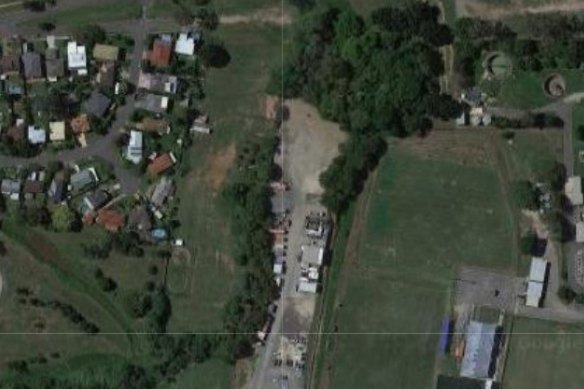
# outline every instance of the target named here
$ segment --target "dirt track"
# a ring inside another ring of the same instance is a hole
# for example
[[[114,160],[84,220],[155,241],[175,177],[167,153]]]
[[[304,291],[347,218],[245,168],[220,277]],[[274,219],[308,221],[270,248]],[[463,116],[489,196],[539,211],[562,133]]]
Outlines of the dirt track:
[[[220,17],[220,23],[225,24],[254,23],[262,23],[280,25],[287,25],[292,23],[292,19],[290,15],[285,12],[279,7],[274,7],[256,11],[251,14],[246,14],[224,15]]]
[[[559,12],[563,12],[567,13],[572,12],[584,11],[584,3],[580,0],[565,0],[551,4],[534,6],[526,5],[524,0],[511,0],[511,5],[500,6],[492,5],[476,0],[456,0],[456,12],[459,17],[480,17],[484,19],[499,19],[507,16],[525,14],[537,14]]]

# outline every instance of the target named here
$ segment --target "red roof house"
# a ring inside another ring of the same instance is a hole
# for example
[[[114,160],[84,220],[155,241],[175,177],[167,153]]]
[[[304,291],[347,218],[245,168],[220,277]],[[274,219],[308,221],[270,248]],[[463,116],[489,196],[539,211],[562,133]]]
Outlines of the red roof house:
[[[113,232],[118,232],[125,224],[125,217],[126,216],[115,210],[109,209],[103,209],[98,212],[96,222],[103,227],[108,231]]]
[[[170,36],[166,37],[159,38],[154,41],[152,50],[148,54],[148,59],[152,65],[159,67],[164,67],[169,65],[171,60],[172,50],[172,41]]]
[[[148,166],[148,173],[154,176],[158,175],[172,168],[176,161],[174,156],[170,153],[166,153],[156,157]]]

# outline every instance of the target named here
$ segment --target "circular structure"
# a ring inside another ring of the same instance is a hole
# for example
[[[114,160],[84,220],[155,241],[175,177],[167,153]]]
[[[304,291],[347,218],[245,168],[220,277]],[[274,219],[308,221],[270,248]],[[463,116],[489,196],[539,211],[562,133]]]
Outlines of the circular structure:
[[[512,62],[510,58],[505,54],[501,52],[496,52],[488,55],[485,61],[484,66],[489,75],[498,79],[505,78],[511,75],[512,71]]]
[[[564,79],[560,74],[554,73],[547,77],[544,82],[544,87],[545,93],[552,97],[563,97],[566,93],[566,83]]]

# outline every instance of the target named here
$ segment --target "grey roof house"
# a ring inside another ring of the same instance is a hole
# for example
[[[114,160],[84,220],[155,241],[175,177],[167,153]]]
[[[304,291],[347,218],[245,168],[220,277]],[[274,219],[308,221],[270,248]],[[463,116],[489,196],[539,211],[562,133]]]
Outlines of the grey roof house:
[[[169,178],[164,176],[156,185],[151,196],[151,200],[152,204],[158,207],[162,206],[166,200],[174,191],[174,185],[173,181]]]
[[[92,169],[85,169],[76,173],[71,176],[70,181],[71,187],[74,192],[80,192],[87,189],[95,184],[99,181],[97,176]]]
[[[28,52],[22,55],[22,61],[24,68],[24,75],[27,80],[41,79],[43,76],[41,58],[40,54],[33,52]]]
[[[108,201],[110,197],[108,193],[98,189],[85,197],[83,201],[88,208],[93,211],[98,209],[104,206]]]
[[[139,231],[150,231],[152,228],[152,218],[150,213],[146,205],[139,205],[134,208],[129,214],[128,219],[128,224],[130,228],[135,229]]]
[[[464,377],[483,379],[491,378],[493,375],[493,367],[497,352],[497,335],[498,325],[481,322],[472,320],[469,324],[466,333],[466,343],[464,355],[461,366],[460,375]]]
[[[169,103],[169,97],[157,95],[148,93],[136,99],[136,103],[135,104],[136,108],[145,110],[153,113],[160,114],[167,112]]]
[[[66,190],[64,182],[60,180],[53,179],[50,185],[49,189],[47,193],[49,197],[54,203],[58,203],[62,202],[65,198]]]
[[[111,102],[108,97],[94,90],[88,100],[87,99],[83,105],[83,108],[86,112],[95,116],[100,117],[104,115],[110,106]]]
[[[20,194],[22,185],[20,180],[3,179],[0,185],[1,189],[1,193],[12,197],[16,197]]]

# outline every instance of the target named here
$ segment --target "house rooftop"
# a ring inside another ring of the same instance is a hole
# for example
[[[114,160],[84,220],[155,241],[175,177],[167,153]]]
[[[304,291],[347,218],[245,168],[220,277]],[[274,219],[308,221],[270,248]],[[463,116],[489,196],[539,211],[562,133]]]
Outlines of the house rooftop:
[[[466,342],[463,360],[461,364],[460,375],[464,377],[483,379],[492,378],[492,363],[495,355],[497,324],[490,324],[471,320],[467,328],[466,337]]]
[[[159,207],[163,205],[169,196],[171,196],[174,191],[175,187],[174,188],[174,183],[171,178],[166,177],[162,177],[160,181],[156,184],[153,190],[151,197],[150,196],[151,203],[157,207]]]
[[[105,61],[117,61],[119,56],[119,48],[115,46],[111,45],[101,44],[96,44],[93,49],[93,56],[96,60]]]
[[[50,122],[49,124],[50,132],[49,137],[52,142],[64,141],[66,138],[66,131],[65,122],[63,121],[59,121],[57,122]]]
[[[191,56],[194,54],[196,43],[200,37],[192,33],[185,33],[180,34],[175,46],[175,53],[179,54]]]
[[[178,79],[175,75],[157,74],[140,72],[138,83],[138,88],[148,90],[153,92],[175,94],[178,88]]]
[[[116,67],[114,62],[103,62],[100,67],[96,79],[99,85],[104,88],[108,89],[114,87],[116,79]]]
[[[68,67],[70,70],[77,71],[78,75],[83,75],[87,74],[87,62],[86,49],[84,45],[79,45],[74,41],[70,41],[67,45],[67,49]]]
[[[20,58],[16,55],[7,55],[9,56],[4,56],[0,58],[0,74],[5,74],[16,73],[20,72],[21,67]]]
[[[103,227],[108,231],[113,232],[117,232],[124,227],[125,223],[125,215],[115,210],[109,209],[105,209],[98,211],[96,222]]]
[[[45,129],[34,126],[28,126],[28,139],[31,144],[36,145],[42,144],[46,143],[47,139],[47,133]]]
[[[43,193],[44,189],[44,184],[42,181],[34,180],[26,180],[23,187],[23,192],[25,193],[36,194]]]
[[[87,101],[83,105],[86,112],[93,115],[97,117],[102,117],[107,111],[111,104],[111,100],[106,96],[94,90],[91,95]]]
[[[170,153],[165,153],[158,156],[149,164],[148,169],[148,173],[151,175],[158,175],[172,168],[175,163],[174,156]]]
[[[172,38],[168,35],[164,35],[154,41],[152,49],[148,54],[148,58],[151,64],[158,67],[165,67],[169,65],[171,60],[172,50]]]
[[[43,77],[41,58],[40,54],[33,52],[27,52],[22,55],[22,60],[24,68],[24,74],[25,78],[30,80],[33,79],[39,79]]]
[[[167,112],[169,103],[169,98],[165,96],[156,95],[154,94],[148,93],[143,95],[137,99],[135,104],[136,108],[145,110],[154,113],[161,114]]]
[[[70,125],[73,133],[75,134],[79,134],[86,133],[90,131],[90,123],[87,115],[86,114],[82,114],[72,119],[71,120]]]
[[[146,132],[156,132],[161,134],[166,132],[170,124],[167,120],[163,119],[157,119],[149,117],[145,117],[141,122],[136,124],[136,129]]]

